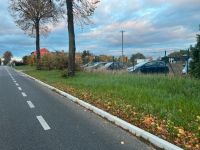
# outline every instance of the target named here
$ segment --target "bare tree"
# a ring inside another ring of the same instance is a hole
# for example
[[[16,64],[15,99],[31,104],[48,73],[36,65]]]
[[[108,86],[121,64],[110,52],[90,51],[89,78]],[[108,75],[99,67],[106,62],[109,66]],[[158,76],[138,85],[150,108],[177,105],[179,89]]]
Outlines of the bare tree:
[[[49,29],[48,27],[49,23],[56,23],[58,20],[59,11],[55,4],[50,2],[49,0],[10,0],[10,5],[9,9],[11,14],[14,18],[16,23],[21,29],[25,31],[25,33],[31,36],[36,38],[36,42],[37,60],[37,68],[40,69],[40,63],[39,65],[40,59],[40,34],[44,34],[48,33]]]
[[[100,0],[56,0],[53,2],[58,1],[59,1],[64,4],[64,3],[66,4],[67,12],[68,33],[69,41],[69,50],[68,69],[68,76],[74,76],[75,74],[75,54],[76,50],[75,37],[74,27],[74,23],[77,23],[82,26],[82,25],[91,23],[89,16],[91,16],[94,12],[99,1]],[[50,0],[51,2],[53,1],[51,0]]]

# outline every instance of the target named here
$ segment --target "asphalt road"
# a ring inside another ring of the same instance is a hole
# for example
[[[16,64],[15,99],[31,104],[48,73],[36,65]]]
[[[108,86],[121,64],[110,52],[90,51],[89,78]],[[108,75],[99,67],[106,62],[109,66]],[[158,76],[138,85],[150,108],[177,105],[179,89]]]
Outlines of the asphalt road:
[[[25,77],[8,67],[0,66],[0,150],[145,150],[153,149],[152,147],[144,143],[132,135],[102,118],[78,105],[72,102],[30,79]]]

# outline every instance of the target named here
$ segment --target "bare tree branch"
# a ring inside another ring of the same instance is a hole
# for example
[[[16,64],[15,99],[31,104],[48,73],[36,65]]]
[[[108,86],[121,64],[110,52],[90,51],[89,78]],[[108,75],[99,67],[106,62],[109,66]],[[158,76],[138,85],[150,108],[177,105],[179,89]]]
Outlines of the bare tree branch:
[[[48,27],[49,23],[56,23],[58,20],[60,12],[59,10],[61,10],[53,3],[52,3],[48,0],[10,0],[10,3],[9,10],[14,19],[16,23],[24,32],[32,37],[35,37],[36,39],[37,61],[38,63],[40,59],[40,34],[46,35],[44,34],[46,34],[50,31]]]
[[[49,2],[49,0],[11,0],[9,10],[15,21],[17,25],[29,35],[31,36],[35,36],[35,25],[37,21],[38,20],[40,24],[40,29],[45,28],[44,32],[45,31],[50,31],[48,30],[47,30],[47,26],[49,23],[53,23],[57,22],[60,14],[58,7],[52,3]],[[40,33],[43,34],[43,32]]]

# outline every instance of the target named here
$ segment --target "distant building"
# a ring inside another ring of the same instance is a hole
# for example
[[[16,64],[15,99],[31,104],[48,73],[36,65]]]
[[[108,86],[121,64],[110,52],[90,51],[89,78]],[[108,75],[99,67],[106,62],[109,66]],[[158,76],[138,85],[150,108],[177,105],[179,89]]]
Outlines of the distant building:
[[[136,59],[136,63],[138,64],[139,63],[147,62],[152,60],[152,58],[148,58],[144,59]]]
[[[0,65],[2,65],[3,67],[4,63],[4,58],[1,58],[1,64]]]
[[[41,49],[40,50],[40,56],[43,57],[45,55],[49,54],[49,53],[48,49],[44,48],[43,48]],[[37,55],[37,52],[35,50],[33,53],[34,57],[38,56]]]

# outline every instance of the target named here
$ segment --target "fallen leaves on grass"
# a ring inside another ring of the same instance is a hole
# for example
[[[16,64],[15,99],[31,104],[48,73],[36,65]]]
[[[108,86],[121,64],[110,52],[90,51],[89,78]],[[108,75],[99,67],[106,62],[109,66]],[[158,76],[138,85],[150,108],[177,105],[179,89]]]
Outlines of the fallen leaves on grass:
[[[178,131],[178,133],[181,137],[183,135],[184,137],[185,133],[185,132],[183,128],[179,128]]]
[[[143,120],[143,122],[147,127],[151,126],[155,124],[155,120],[153,116],[145,116]]]
[[[121,103],[111,99],[113,98],[108,95],[99,97],[95,95],[94,95],[88,91],[79,90],[69,86],[63,86],[59,84],[52,85],[71,94],[76,96],[81,99],[86,101],[96,106],[97,107],[102,109],[131,123],[158,136],[175,144],[186,149],[196,150],[200,150],[200,140],[194,133],[187,131],[182,127],[176,127],[172,121],[168,120],[161,120],[150,114],[147,115],[140,112],[138,112],[136,108],[132,106],[127,104]],[[200,116],[196,116],[196,121],[199,122],[200,120]],[[200,130],[200,126],[198,126],[198,130]]]

